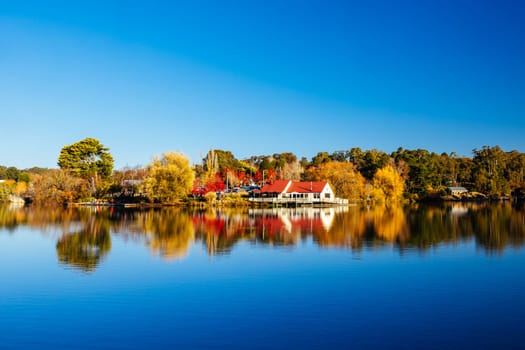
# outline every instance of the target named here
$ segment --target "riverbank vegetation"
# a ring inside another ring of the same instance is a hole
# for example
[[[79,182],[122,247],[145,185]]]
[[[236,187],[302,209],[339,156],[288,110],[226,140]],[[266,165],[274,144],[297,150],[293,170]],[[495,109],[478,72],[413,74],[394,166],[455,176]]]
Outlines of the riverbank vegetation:
[[[436,200],[448,199],[461,200],[497,199],[515,197],[523,198],[525,191],[525,154],[518,151],[504,151],[498,146],[473,149],[473,157],[461,157],[454,153],[435,153],[424,149],[408,150],[400,148],[390,154],[377,150],[363,150],[356,148],[331,153],[319,152],[312,159],[300,158],[290,152],[255,156],[245,159],[237,159],[232,152],[224,150],[210,150],[199,163],[192,165],[187,157],[180,153],[167,152],[160,157],[155,157],[149,165],[113,170],[114,161],[109,149],[93,138],[87,138],[71,145],[63,146],[58,158],[58,169],[45,169],[36,167],[28,169],[0,166],[0,201],[6,201],[14,196],[32,202],[47,204],[100,203],[186,204],[206,206],[246,206],[248,193],[266,183],[281,179],[299,181],[328,181],[338,197],[349,199],[350,203],[365,204],[394,204],[409,201]],[[462,188],[462,193],[452,193],[450,188]]]

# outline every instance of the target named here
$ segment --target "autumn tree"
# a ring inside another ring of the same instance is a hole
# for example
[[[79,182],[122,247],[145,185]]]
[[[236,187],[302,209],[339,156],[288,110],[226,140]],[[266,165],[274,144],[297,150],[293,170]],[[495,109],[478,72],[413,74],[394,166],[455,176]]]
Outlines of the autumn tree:
[[[404,180],[390,164],[376,171],[372,183],[372,188],[371,199],[375,202],[379,203],[392,204],[399,203],[402,198],[404,190]]]
[[[92,138],[87,138],[71,145],[64,146],[61,151],[58,160],[58,164],[60,168],[68,171],[72,174],[81,178],[88,179],[90,183],[92,194],[95,194],[100,185],[112,175],[114,161],[112,156],[109,152],[109,148],[107,148],[96,139]]]
[[[298,181],[301,179],[301,175],[303,171],[303,168],[298,160],[297,159],[289,163],[285,163],[279,170],[281,180],[282,179],[290,180],[294,181]]]
[[[26,196],[30,198],[34,202],[42,204],[61,205],[87,199],[90,195],[89,185],[87,180],[77,177],[71,175],[68,171],[60,169],[53,169],[41,174],[33,174],[31,180],[31,184],[26,192]]]
[[[219,171],[219,165],[218,156],[213,149],[211,149],[203,160],[204,179],[204,183],[208,182],[210,179],[214,178]]]
[[[152,199],[160,202],[171,203],[181,199],[191,192],[194,179],[194,173],[191,167],[189,159],[181,153],[175,152],[163,153],[162,158],[155,158],[148,168],[149,174],[145,181],[145,187],[147,192]]]
[[[7,201],[10,195],[14,194],[15,190],[16,183],[12,180],[8,180],[6,181],[0,182],[0,202],[2,202]]]
[[[362,175],[357,171],[352,163],[346,162],[329,161],[320,164],[315,168],[310,169],[307,176],[307,180],[320,181],[328,181],[334,188],[336,195],[339,197],[345,198],[352,202],[358,202],[364,198],[365,188],[365,181]]]
[[[266,167],[267,170],[274,169],[276,173],[277,178],[280,179],[299,181],[302,173],[303,169],[296,155],[290,152],[286,152],[282,153],[277,153],[270,157],[271,163],[269,167]]]

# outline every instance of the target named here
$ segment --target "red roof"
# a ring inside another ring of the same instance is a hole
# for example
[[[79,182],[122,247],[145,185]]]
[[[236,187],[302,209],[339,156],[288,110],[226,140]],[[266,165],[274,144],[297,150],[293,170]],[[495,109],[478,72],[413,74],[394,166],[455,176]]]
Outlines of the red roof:
[[[293,182],[287,191],[287,193],[321,193],[325,187],[327,183],[328,182],[322,181],[324,182],[313,182],[307,181],[309,182]]]
[[[276,180],[272,182],[265,184],[260,190],[254,192],[263,193],[284,193],[286,189],[286,193],[321,193],[327,184],[327,181],[316,181],[296,182],[292,182],[289,180]],[[286,188],[290,182],[290,186],[287,190]]]
[[[266,184],[261,188],[259,192],[274,193],[283,193],[290,182],[290,180],[276,180],[274,181]]]

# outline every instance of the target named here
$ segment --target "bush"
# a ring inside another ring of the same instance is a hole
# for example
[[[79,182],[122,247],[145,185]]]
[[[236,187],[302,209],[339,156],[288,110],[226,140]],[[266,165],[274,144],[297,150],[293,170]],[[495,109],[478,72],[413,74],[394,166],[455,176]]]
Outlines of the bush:
[[[217,199],[217,194],[214,192],[209,192],[205,194],[204,197],[208,205],[214,205]]]
[[[12,180],[8,180],[1,183],[0,184],[0,202],[5,202],[12,193],[13,195],[15,188],[15,182]]]

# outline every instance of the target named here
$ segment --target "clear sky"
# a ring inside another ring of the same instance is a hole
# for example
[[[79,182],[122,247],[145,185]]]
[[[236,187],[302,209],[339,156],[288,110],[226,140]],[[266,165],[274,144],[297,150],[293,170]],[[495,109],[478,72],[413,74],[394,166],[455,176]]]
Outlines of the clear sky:
[[[55,167],[61,147],[90,136],[98,139],[112,151],[117,167],[145,165],[155,156],[167,151],[182,151],[196,163],[210,148],[230,150],[239,158],[290,151],[309,158],[321,151],[345,150],[355,147],[391,152],[400,146],[408,149],[423,148],[440,153],[456,151],[460,155],[470,156],[473,148],[500,145],[503,149],[525,151],[525,3],[521,1],[446,0],[432,1],[298,1],[114,1],[0,0],[0,164],[22,168],[34,166]]]

